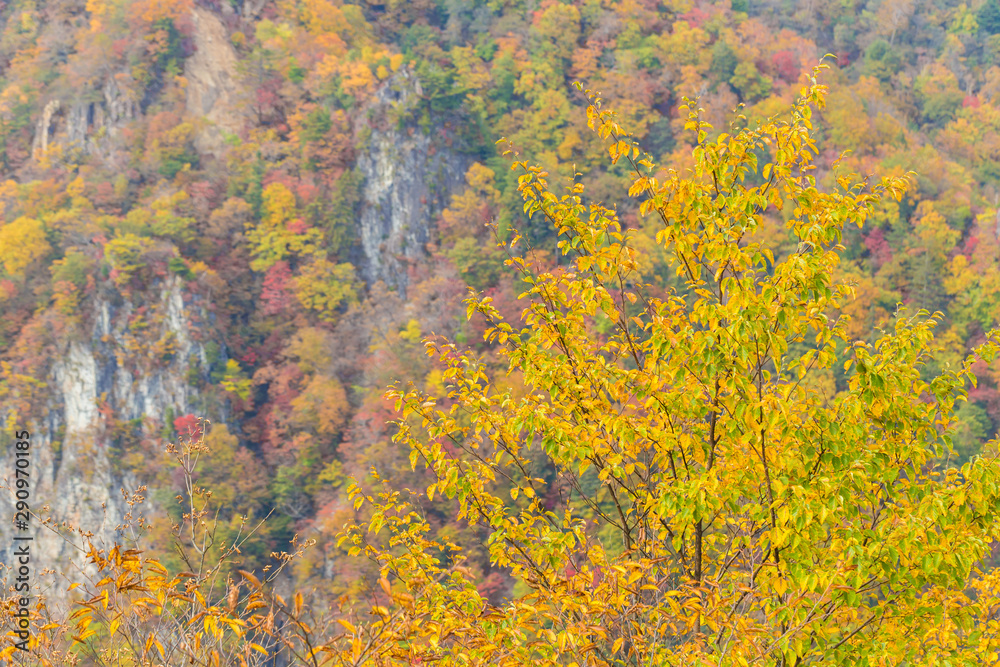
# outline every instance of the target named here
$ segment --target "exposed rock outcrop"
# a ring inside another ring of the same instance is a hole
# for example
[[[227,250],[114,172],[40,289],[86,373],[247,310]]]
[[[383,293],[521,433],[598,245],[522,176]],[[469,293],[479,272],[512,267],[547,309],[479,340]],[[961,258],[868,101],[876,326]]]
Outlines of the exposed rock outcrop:
[[[33,140],[32,153],[34,158],[37,159],[48,150],[49,141],[53,132],[53,118],[55,114],[61,106],[59,100],[51,100],[45,105],[41,116],[36,125],[35,134]]]
[[[33,144],[33,158],[38,159],[46,153],[51,144],[58,143],[69,149],[77,149],[90,154],[106,154],[121,130],[139,115],[139,105],[122,91],[115,77],[108,77],[100,91],[100,99],[86,99],[86,93],[68,105],[62,105],[59,100],[52,100],[47,103],[37,124]],[[65,108],[65,114],[58,113]],[[97,94],[91,90],[91,95]]]
[[[110,294],[92,301],[90,336],[66,343],[63,355],[53,361],[47,381],[49,397],[47,414],[22,416],[26,423],[12,425],[31,430],[31,510],[41,515],[95,532],[98,541],[115,538],[116,525],[127,510],[120,489],[134,489],[139,482],[121,468],[105,416],[113,414],[118,421],[149,420],[149,424],[161,423],[169,410],[179,415],[195,411],[197,397],[187,380],[190,363],[205,363],[204,348],[192,339],[190,320],[185,309],[181,280],[173,276],[160,291],[158,301],[147,306],[145,337],[170,341],[169,360],[162,355],[150,360],[149,350],[138,350],[130,344],[130,326],[135,325],[135,307],[129,302],[115,304]],[[61,536],[36,524],[33,528],[32,569],[36,575],[50,567],[71,580],[84,559],[74,546]],[[13,548],[10,520],[0,523],[0,562],[9,563]],[[4,447],[0,455],[1,477],[9,477],[13,456],[12,447]],[[0,516],[13,517],[13,499],[6,490],[0,494]]]
[[[237,56],[222,22],[217,16],[202,8],[195,8],[192,14],[194,53],[184,62],[184,76],[187,81],[186,111],[201,122],[194,144],[199,152],[219,156],[224,149],[224,133],[236,133],[243,127],[243,118],[236,94]],[[33,141],[33,157],[38,160],[54,142],[90,154],[107,154],[120,129],[140,115],[140,104],[123,93],[116,77],[128,74],[110,75],[99,90],[81,91],[76,99],[69,103],[51,100],[47,103],[37,124]]]
[[[377,100],[370,112],[371,117],[383,120],[372,131],[367,147],[361,152],[357,164],[365,178],[360,219],[360,233],[364,257],[362,272],[369,285],[381,280],[405,295],[408,280],[408,267],[411,262],[426,255],[426,246],[431,238],[431,228],[436,218],[449,202],[452,192],[463,186],[468,159],[418,129],[414,123],[400,124],[391,120],[402,117],[419,100],[421,89],[415,75],[404,69],[389,79],[377,93]]]
[[[224,148],[224,132],[234,134],[242,128],[243,120],[236,97],[237,55],[230,41],[224,25],[215,15],[201,8],[196,8],[193,13],[195,53],[185,61],[184,74],[187,81],[186,109],[191,116],[201,118],[206,122],[195,137],[195,145],[199,152],[208,153],[218,156]]]

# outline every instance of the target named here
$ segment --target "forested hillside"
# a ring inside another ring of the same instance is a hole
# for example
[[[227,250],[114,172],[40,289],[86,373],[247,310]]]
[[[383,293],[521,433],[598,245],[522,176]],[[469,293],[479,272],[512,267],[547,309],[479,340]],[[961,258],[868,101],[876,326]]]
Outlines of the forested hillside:
[[[554,189],[582,183],[587,202],[606,202],[634,232],[639,275],[652,296],[663,297],[684,286],[655,237],[661,222],[639,214],[639,200],[622,197],[634,179],[625,160],[611,165],[604,140],[588,128],[587,98],[573,83],[598,92],[658,164],[681,172],[693,166],[698,133],[690,128],[682,97],[697,98],[714,139],[789,109],[826,53],[829,97],[813,119],[818,151],[812,176],[826,188],[847,172],[910,178],[904,198],[882,200],[863,227],[845,226],[843,260],[833,271],[855,283],[855,297],[842,307],[849,339],[872,342],[900,305],[944,314],[933,335],[944,351],[923,371],[929,376],[959,362],[1000,320],[1000,6],[997,0],[770,1],[535,0],[11,0],[0,5],[0,400],[4,457],[17,427],[32,431],[39,500],[53,520],[108,534],[127,507],[118,488],[147,486],[148,546],[169,561],[169,520],[182,520],[175,500],[186,482],[165,452],[166,443],[199,436],[208,419],[207,451],[192,472],[196,483],[212,489],[225,540],[268,516],[239,558],[243,569],[260,571],[294,539],[316,541],[288,571],[321,601],[359,592],[367,584],[336,533],[357,514],[346,492],[351,477],[373,486],[372,468],[401,488],[425,486],[431,478],[392,439],[396,414],[384,390],[397,379],[433,393],[445,393],[445,366],[425,354],[422,338],[436,334],[472,348],[486,368],[505,366],[482,318],[466,319],[468,287],[481,291],[507,319],[517,321],[526,284],[496,242],[520,238],[510,251],[540,272],[567,265],[546,215],[526,208],[502,145],[543,166]],[[1000,426],[1000,364],[976,364],[977,385],[957,410],[956,456],[965,463]],[[497,603],[515,587],[507,570],[490,565],[479,529],[455,518],[449,499],[425,502],[433,531],[464,547],[482,594]],[[761,234],[780,259],[802,251],[786,210],[764,214]],[[48,532],[39,538],[46,566],[81,557]],[[831,396],[847,388],[846,371],[837,365],[817,381]],[[560,501],[562,488],[551,478],[538,491],[549,508]],[[597,332],[607,336],[614,324],[597,316]]]

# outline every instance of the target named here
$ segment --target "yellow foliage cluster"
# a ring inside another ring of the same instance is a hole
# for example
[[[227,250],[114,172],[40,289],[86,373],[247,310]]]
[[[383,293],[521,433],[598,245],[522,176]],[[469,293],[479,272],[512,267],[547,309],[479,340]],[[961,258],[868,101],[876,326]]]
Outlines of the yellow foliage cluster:
[[[44,225],[36,219],[25,217],[20,217],[13,221],[0,226],[0,266],[8,276],[17,279],[23,278],[25,269],[48,255],[51,249],[46,237]]]

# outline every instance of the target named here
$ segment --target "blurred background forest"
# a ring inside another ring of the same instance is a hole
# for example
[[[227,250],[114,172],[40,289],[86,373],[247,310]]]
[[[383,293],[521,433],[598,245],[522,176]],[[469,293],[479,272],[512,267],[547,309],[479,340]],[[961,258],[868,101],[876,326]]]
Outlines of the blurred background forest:
[[[698,97],[717,133],[785,110],[823,54],[836,55],[824,80],[833,92],[818,119],[818,181],[831,187],[839,170],[890,175],[915,171],[913,187],[901,203],[886,202],[864,229],[846,230],[841,277],[856,282],[850,336],[867,341],[896,315],[897,304],[943,312],[940,364],[961,359],[1000,318],[1000,0],[737,0],[718,2],[631,0],[9,0],[0,3],[0,345],[0,457],[9,457],[14,426],[32,429],[37,502],[56,520],[106,532],[124,508],[120,487],[149,486],[150,547],[165,551],[183,480],[164,453],[164,443],[200,435],[202,417],[212,422],[197,482],[211,488],[224,532],[237,533],[243,516],[269,519],[242,556],[244,568],[261,568],[295,536],[316,541],[291,573],[319,596],[340,596],[361,585],[357,560],[343,558],[334,536],[354,511],[342,492],[347,478],[367,479],[372,466],[402,486],[418,487],[421,475],[391,443],[384,388],[397,378],[440,389],[442,372],[425,356],[421,338],[436,333],[476,348],[491,363],[480,322],[465,320],[467,287],[487,292],[507,318],[518,319],[520,285],[493,239],[517,228],[527,240],[518,247],[539,267],[558,267],[554,233],[545,220],[525,218],[515,178],[494,142],[506,135],[523,157],[549,169],[553,183],[583,182],[589,198],[616,204],[642,251],[643,278],[661,293],[680,284],[654,242],[655,222],[638,218],[624,163],[610,168],[600,141],[586,126],[586,100],[573,81],[599,92],[661,165],[685,169],[695,137],[684,130],[681,96]],[[981,366],[978,387],[959,411],[956,456],[972,456],[1000,425],[1000,367]],[[479,534],[453,518],[446,500],[421,502],[440,531],[465,547],[487,597],[509,594],[509,579],[489,568]],[[64,541],[40,534],[43,563],[62,568],[75,557]],[[796,251],[779,212],[765,220],[775,245]],[[842,376],[825,378],[830,394],[844,388]]]

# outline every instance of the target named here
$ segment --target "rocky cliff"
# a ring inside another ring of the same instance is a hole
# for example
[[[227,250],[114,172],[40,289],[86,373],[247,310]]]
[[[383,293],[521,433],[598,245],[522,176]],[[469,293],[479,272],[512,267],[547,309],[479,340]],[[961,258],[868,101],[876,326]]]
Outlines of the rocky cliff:
[[[186,111],[199,122],[194,144],[199,152],[217,157],[222,153],[226,134],[237,134],[243,126],[245,116],[241,111],[237,81],[237,56],[222,22],[216,15],[202,8],[195,8],[191,15],[193,52],[184,62],[183,74],[186,84]],[[123,128],[141,114],[140,103],[123,92],[118,80],[131,78],[127,72],[119,72],[107,76],[100,88],[78,90],[70,99],[53,99],[48,101],[36,123],[32,148],[33,158],[38,159],[56,144],[66,149],[107,156]]]
[[[187,81],[186,107],[189,114],[202,119],[202,125],[195,139],[195,146],[201,152],[219,156],[223,150],[225,134],[237,134],[242,127],[244,119],[240,109],[236,82],[237,72],[237,56],[223,24],[217,16],[201,8],[196,8],[193,13],[195,53],[185,61],[184,75]]]
[[[33,158],[38,159],[48,151],[51,146],[58,144],[68,149],[74,149],[93,154],[107,154],[117,138],[122,128],[139,115],[139,105],[121,90],[115,76],[110,76],[98,90],[81,92],[66,105],[57,99],[50,100],[45,106],[43,112],[36,123],[32,149]]]
[[[408,268],[415,261],[426,256],[426,247],[436,218],[449,202],[452,193],[463,185],[468,159],[444,145],[440,138],[424,133],[408,118],[413,107],[418,103],[421,91],[419,82],[413,74],[404,69],[388,80],[377,93],[377,101],[369,112],[374,126],[366,147],[361,153],[357,164],[365,178],[359,232],[364,255],[362,273],[369,284],[382,281],[405,297],[408,280]]]
[[[188,380],[192,369],[205,367],[205,352],[202,344],[193,340],[193,328],[179,277],[170,277],[154,295],[155,301],[138,306],[108,288],[89,305],[87,335],[63,343],[60,356],[51,360],[50,372],[43,378],[48,396],[47,408],[14,427],[31,430],[31,509],[57,526],[79,527],[94,532],[98,542],[112,539],[126,509],[121,489],[133,490],[142,482],[123,469],[114,440],[117,425],[129,422],[146,435],[157,432],[168,412],[180,415],[197,410],[197,397]],[[49,567],[71,580],[83,560],[71,531],[58,532],[33,525],[32,569],[36,574]],[[11,527],[6,521],[0,525],[0,562],[9,563],[13,547]],[[0,516],[13,516],[14,510],[10,494],[0,492]],[[8,477],[13,465],[12,447],[4,447],[2,477]],[[139,329],[143,342],[137,344]]]

